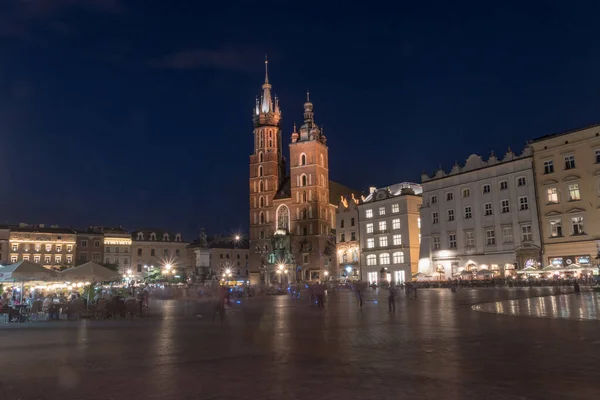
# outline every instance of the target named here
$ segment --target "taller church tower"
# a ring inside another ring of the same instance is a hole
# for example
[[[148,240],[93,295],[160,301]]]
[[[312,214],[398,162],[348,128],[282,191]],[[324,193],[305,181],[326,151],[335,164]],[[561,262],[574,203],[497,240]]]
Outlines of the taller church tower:
[[[272,96],[268,75],[268,61],[265,61],[265,81],[262,87],[261,97],[256,99],[256,103],[253,113],[254,133],[254,151],[250,158],[250,185],[249,189],[250,195],[250,227],[249,231],[250,251],[249,265],[252,272],[258,272],[255,268],[265,264],[266,255],[270,250],[270,238],[275,228],[275,209],[273,205],[273,199],[285,176],[285,161],[282,155],[281,128],[280,130],[281,114],[277,97]]]

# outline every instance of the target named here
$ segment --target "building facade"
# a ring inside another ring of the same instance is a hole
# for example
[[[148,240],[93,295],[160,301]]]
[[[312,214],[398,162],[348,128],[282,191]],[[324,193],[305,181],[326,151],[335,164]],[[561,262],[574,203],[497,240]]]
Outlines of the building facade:
[[[183,241],[181,234],[177,233],[170,233],[165,231],[148,229],[135,231],[131,234],[132,244],[132,258],[133,262],[131,270],[136,279],[143,280],[147,275],[149,270],[157,268],[162,270],[169,269],[180,272],[187,271],[188,267],[187,246],[190,244]]]
[[[104,263],[107,264],[117,265],[120,273],[125,274],[132,270],[132,241],[131,234],[121,228],[114,228],[104,227],[100,229],[104,235],[103,244],[104,242]]]
[[[249,270],[251,283],[269,284],[280,281],[276,273],[286,273],[287,282],[326,280],[336,265],[335,239],[332,233],[335,223],[335,209],[339,200],[339,192],[347,189],[340,185],[335,185],[337,193],[330,189],[333,183],[329,181],[329,161],[325,135],[314,119],[313,105],[308,96],[304,106],[304,122],[298,130],[294,127],[289,145],[290,155],[290,172],[288,176],[286,162],[282,154],[281,112],[277,98],[272,97],[267,73],[261,97],[257,100],[254,112],[254,150],[250,157],[249,201],[250,205],[250,226],[249,239],[250,243]]]
[[[336,211],[336,247],[338,266],[338,279],[356,281],[361,280],[360,255],[360,247],[359,210],[358,206],[359,200],[353,196],[348,197],[342,197]]]
[[[463,167],[456,165],[447,173],[440,169],[434,176],[422,175],[423,197],[421,216],[423,227],[419,269],[420,273],[441,279],[455,278],[461,275],[468,278],[470,273],[475,274],[479,271],[492,275],[504,277],[513,270],[528,267],[539,268],[541,243],[538,223],[531,149],[526,147],[522,154],[517,156],[510,149],[500,161],[492,154],[486,162],[478,155],[470,155]]]
[[[249,246],[247,241],[235,241],[222,238],[216,240],[212,240],[209,245],[210,251],[210,267],[213,276],[225,281],[245,283],[249,280],[249,271],[248,267],[249,259]]]
[[[10,263],[10,253],[9,240],[10,230],[9,226],[0,226],[0,264],[5,265]]]
[[[412,279],[412,274],[416,273],[419,254],[420,232],[421,224],[419,210],[422,202],[421,185],[405,182],[380,189],[371,188],[371,193],[359,205],[359,218],[362,280],[374,284],[388,283],[399,284]]]
[[[10,228],[9,239],[10,263],[15,263],[22,260],[27,260],[43,266],[50,269],[61,270],[74,266],[74,259],[76,252],[77,238],[76,231],[70,228],[60,228],[56,226],[47,227],[44,225],[32,225],[20,224],[19,226]]]
[[[591,267],[599,264],[600,225],[600,125],[595,125],[590,127],[543,137],[531,141],[537,190],[540,224],[540,230],[542,234],[543,264],[559,267],[569,267],[575,264],[582,267]]]
[[[82,230],[77,230],[76,262],[76,265],[80,265],[91,261],[99,264],[103,264],[104,252],[104,235],[101,230],[100,230],[95,227],[89,227],[88,229]]]

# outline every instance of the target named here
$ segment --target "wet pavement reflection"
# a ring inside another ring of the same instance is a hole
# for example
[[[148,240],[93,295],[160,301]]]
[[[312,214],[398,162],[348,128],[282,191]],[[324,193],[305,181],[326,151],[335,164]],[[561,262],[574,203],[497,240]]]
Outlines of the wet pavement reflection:
[[[561,318],[579,320],[600,320],[600,293],[586,292],[577,294],[569,294],[554,296],[548,296],[516,300],[502,301],[477,305],[473,306],[474,310],[479,311],[496,313],[517,316],[537,317],[546,318]]]
[[[550,297],[551,288],[515,288],[511,289],[464,289],[455,294],[443,289],[421,290],[417,300],[398,299],[396,313],[387,313],[386,293],[367,292],[362,310],[358,309],[351,292],[337,292],[329,294],[324,310],[311,306],[306,298],[294,300],[284,296],[247,299],[228,312],[223,323],[212,323],[210,304],[187,301],[156,301],[151,304],[152,316],[139,320],[58,322],[28,324],[0,325],[0,381],[8,399],[315,399],[394,399],[403,398],[440,399],[588,399],[600,396],[596,381],[600,355],[599,322],[559,318],[518,318],[507,314],[511,311],[545,314],[586,316],[597,315],[598,299],[581,295],[577,304],[571,295]],[[485,303],[494,312],[474,312],[471,306]]]

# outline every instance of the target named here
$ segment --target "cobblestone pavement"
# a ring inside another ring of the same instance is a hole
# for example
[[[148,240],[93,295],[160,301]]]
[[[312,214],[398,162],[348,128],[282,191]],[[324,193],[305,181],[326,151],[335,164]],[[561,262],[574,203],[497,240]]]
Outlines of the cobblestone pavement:
[[[357,309],[353,296],[349,292],[331,293],[324,310],[309,306],[307,299],[293,300],[286,296],[250,299],[230,312],[223,323],[213,324],[210,317],[196,318],[198,312],[207,311],[207,306],[192,302],[165,301],[152,304],[153,315],[145,319],[118,321],[87,321],[0,325],[0,399],[229,399],[437,399],[583,399],[600,398],[600,388],[597,383],[600,360],[600,322],[562,319],[517,317],[472,311],[473,304],[551,294],[546,288],[520,289],[465,289],[454,295],[448,290],[420,290],[418,300],[398,299],[396,313],[388,314],[384,294],[368,293],[362,311]]]

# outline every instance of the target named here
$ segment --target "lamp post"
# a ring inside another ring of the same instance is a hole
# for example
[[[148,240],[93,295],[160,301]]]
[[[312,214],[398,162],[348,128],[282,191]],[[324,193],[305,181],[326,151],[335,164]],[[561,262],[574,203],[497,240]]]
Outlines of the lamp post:
[[[325,280],[328,281],[329,279],[329,271],[327,270],[325,271],[324,272]]]

